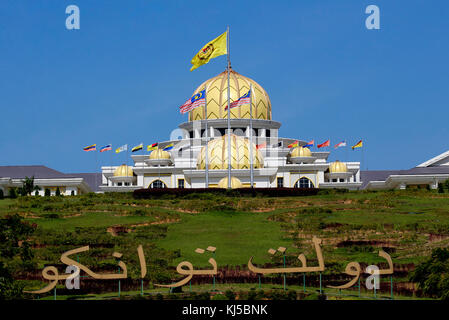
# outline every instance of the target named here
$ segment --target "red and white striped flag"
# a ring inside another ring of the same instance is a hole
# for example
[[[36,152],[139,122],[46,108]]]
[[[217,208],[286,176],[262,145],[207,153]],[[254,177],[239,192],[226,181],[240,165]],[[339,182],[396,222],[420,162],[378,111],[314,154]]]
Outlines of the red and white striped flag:
[[[230,104],[230,108],[232,108],[247,104],[251,103],[250,102],[250,98],[251,94],[250,89],[246,94],[242,96],[237,100],[233,102]],[[228,108],[226,105],[225,110],[229,109]]]
[[[206,102],[206,94],[205,90],[203,90],[198,93],[191,98],[186,101],[183,105],[179,107],[181,115],[192,110],[200,106],[204,106]]]

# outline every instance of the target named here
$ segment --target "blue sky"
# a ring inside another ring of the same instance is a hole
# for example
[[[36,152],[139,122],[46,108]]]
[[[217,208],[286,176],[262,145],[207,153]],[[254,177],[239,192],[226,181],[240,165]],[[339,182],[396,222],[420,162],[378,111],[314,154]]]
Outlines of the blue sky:
[[[92,172],[101,165],[124,162],[123,155],[99,154],[97,163],[94,152],[82,152],[85,145],[112,143],[114,147],[127,143],[131,145],[168,140],[170,132],[187,119],[178,113],[178,108],[201,82],[223,71],[225,67],[225,57],[220,57],[190,73],[190,59],[207,42],[225,31],[227,24],[231,29],[231,59],[234,70],[254,79],[266,89],[272,101],[273,119],[282,122],[280,136],[323,142],[330,137],[332,145],[346,138],[349,146],[363,137],[365,145],[363,169],[407,169],[449,149],[449,36],[449,1],[358,1],[354,0],[302,1],[192,1],[136,0],[129,1],[53,0],[26,1],[2,0],[0,4],[0,108],[1,112],[0,165],[20,165],[43,164],[64,172]],[[81,30],[65,29],[65,7],[71,4],[77,5],[81,12]],[[366,30],[365,25],[365,8],[370,4],[379,5],[381,30]],[[362,152],[342,149],[332,152],[330,159],[361,161]]]

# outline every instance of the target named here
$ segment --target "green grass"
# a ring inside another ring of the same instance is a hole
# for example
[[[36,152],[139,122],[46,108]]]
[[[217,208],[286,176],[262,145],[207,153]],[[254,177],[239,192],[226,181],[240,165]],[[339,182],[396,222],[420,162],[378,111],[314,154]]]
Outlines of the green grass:
[[[176,264],[181,261],[187,260],[198,266],[208,265],[207,251],[203,254],[194,253],[195,248],[205,249],[209,246],[217,247],[216,260],[220,266],[229,265],[246,265],[250,257],[254,256],[255,263],[262,263],[269,262],[268,249],[272,248],[276,249],[280,246],[288,246],[292,243],[285,239],[279,223],[267,221],[268,213],[226,212],[210,212],[212,213],[191,215],[185,214],[181,215],[182,223],[171,224],[168,228],[167,237],[156,242],[157,245],[168,250],[181,250],[181,257],[172,262]]]
[[[155,219],[151,217],[139,216],[118,216],[112,213],[104,212],[89,212],[81,215],[67,218],[48,218],[28,219],[32,223],[36,223],[41,229],[51,230],[56,228],[59,230],[72,231],[76,228],[99,227],[105,228],[116,225],[128,225],[148,223],[155,222]]]
[[[343,273],[347,262],[356,261],[362,264],[386,263],[377,253],[383,246],[392,247],[391,255],[395,265],[421,262],[435,247],[447,247],[449,243],[449,195],[425,190],[407,190],[402,191],[355,192],[323,194],[307,197],[237,197],[222,195],[190,195],[185,197],[136,200],[129,194],[93,194],[71,197],[23,197],[0,200],[0,218],[10,214],[19,213],[25,221],[37,225],[37,230],[30,240],[38,244],[33,248],[35,273],[45,264],[57,264],[62,252],[88,244],[92,246],[89,254],[82,257],[82,262],[99,272],[110,269],[114,262],[110,255],[115,251],[123,253],[123,259],[127,263],[130,277],[138,279],[139,270],[136,249],[139,244],[143,244],[149,268],[148,276],[153,283],[168,283],[179,277],[173,269],[181,261],[191,261],[196,268],[209,268],[210,253],[197,254],[195,248],[217,247],[215,258],[219,268],[239,266],[245,270],[249,257],[254,256],[254,263],[261,266],[267,263],[281,264],[280,256],[274,259],[267,252],[269,248],[287,247],[287,262],[289,266],[298,265],[298,253],[305,253],[309,265],[316,265],[315,253],[310,241],[314,235],[324,240],[323,249],[327,275]],[[123,227],[128,231],[114,236],[106,231],[111,226]],[[343,241],[367,241],[367,244],[342,246]],[[431,239],[430,234],[437,235],[442,239]],[[16,269],[19,274],[24,270]]]

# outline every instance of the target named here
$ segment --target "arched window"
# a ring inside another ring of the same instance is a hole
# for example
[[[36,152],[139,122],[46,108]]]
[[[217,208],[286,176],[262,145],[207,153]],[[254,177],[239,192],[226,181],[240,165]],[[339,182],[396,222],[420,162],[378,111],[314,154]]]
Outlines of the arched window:
[[[297,180],[294,186],[296,188],[314,188],[314,185],[311,180],[305,177],[303,177],[298,180],[298,182]]]
[[[149,188],[166,188],[166,185],[160,180],[156,180],[154,181],[150,184]]]

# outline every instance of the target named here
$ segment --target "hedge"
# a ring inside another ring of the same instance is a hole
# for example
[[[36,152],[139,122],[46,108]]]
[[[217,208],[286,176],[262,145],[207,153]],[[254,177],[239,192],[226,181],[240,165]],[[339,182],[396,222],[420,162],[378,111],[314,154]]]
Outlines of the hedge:
[[[215,188],[150,188],[146,189],[139,189],[134,191],[133,194],[134,198],[139,199],[145,199],[164,196],[166,195],[177,196],[183,196],[191,194],[201,194],[205,193],[228,196],[270,196],[274,197],[295,196],[309,196],[316,195],[319,189],[315,188],[240,188],[228,190],[229,189]]]

